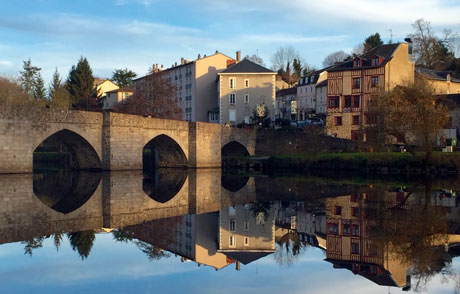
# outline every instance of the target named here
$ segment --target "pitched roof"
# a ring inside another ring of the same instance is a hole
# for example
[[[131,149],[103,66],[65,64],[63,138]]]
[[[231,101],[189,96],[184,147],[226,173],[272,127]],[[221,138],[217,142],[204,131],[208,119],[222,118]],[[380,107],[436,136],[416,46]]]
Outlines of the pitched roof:
[[[363,64],[358,69],[365,68],[369,68],[380,67],[386,64],[392,58],[395,51],[400,45],[402,43],[396,43],[394,44],[386,44],[378,46],[372,49],[368,52],[359,56],[358,57],[362,60]],[[354,58],[349,60],[348,60],[337,65],[333,66],[327,70],[328,72],[348,70],[353,69],[353,62]],[[372,65],[372,58],[376,56],[382,57],[383,61],[378,65]]]
[[[328,82],[327,83],[327,79],[324,80],[319,83],[315,85],[317,86],[315,87],[320,87],[327,86]]]
[[[220,73],[220,74],[233,73],[265,73],[276,74],[276,73],[266,68],[247,59],[243,59],[243,60],[233,65],[232,65]]]
[[[420,67],[416,67],[415,70],[416,73],[427,77],[430,79],[432,79],[442,81],[447,81],[447,75],[451,72],[449,71],[437,71],[430,69]],[[451,81],[454,82],[460,82],[460,80],[455,78],[451,77]]]
[[[223,252],[224,254],[232,259],[240,262],[245,265],[246,265],[254,261],[273,253],[273,251],[268,252],[264,251],[261,252],[257,251],[235,251],[231,252]]]
[[[119,88],[114,90],[108,91],[105,93],[110,93],[125,92],[131,92],[135,91],[133,89],[133,87],[122,87],[124,88]]]
[[[285,89],[278,90],[276,93],[276,96],[288,95],[293,94],[297,94],[297,86],[293,87]]]

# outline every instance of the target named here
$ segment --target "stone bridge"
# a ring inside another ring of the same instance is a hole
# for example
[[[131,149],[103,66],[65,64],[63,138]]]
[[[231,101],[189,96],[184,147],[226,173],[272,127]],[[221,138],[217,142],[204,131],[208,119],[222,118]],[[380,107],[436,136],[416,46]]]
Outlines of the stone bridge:
[[[33,171],[33,153],[45,140],[52,139],[57,140],[67,145],[80,169],[129,170],[141,170],[143,166],[143,151],[146,146],[151,146],[155,148],[155,156],[158,166],[168,167],[175,166],[187,166],[193,168],[221,167],[221,151],[223,150],[232,154],[247,154],[254,155],[256,138],[255,132],[208,123],[179,121],[153,118],[115,113],[103,113],[79,111],[69,111],[40,108],[16,107],[3,107],[0,111],[0,173],[28,173]]]

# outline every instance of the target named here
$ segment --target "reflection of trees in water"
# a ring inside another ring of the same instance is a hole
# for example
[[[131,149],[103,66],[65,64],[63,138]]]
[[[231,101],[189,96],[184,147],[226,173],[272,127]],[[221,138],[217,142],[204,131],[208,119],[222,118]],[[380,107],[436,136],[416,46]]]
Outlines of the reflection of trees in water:
[[[251,213],[252,211],[252,216],[255,218],[257,218],[261,216],[262,215],[265,221],[266,220],[267,220],[269,216],[269,213],[271,209],[272,203],[268,201],[258,200],[258,201],[249,203]]]
[[[77,251],[82,260],[86,259],[89,255],[95,239],[95,232],[91,230],[81,231],[77,232],[67,233],[68,238],[71,246],[74,251]],[[26,255],[33,256],[33,250],[43,247],[43,242],[47,239],[52,237],[55,246],[57,251],[58,251],[62,243],[64,233],[57,233],[53,235],[35,237],[30,240],[22,242],[25,246],[24,250]]]
[[[142,252],[146,254],[150,261],[157,260],[170,257],[169,253],[164,252],[164,250],[152,244],[139,240],[135,240],[135,233],[126,229],[120,228],[112,231],[112,234],[115,241],[120,242],[128,243],[129,242],[133,242]]]
[[[371,204],[366,204],[365,209],[365,215],[369,218],[369,222],[375,222],[375,240],[381,249],[387,248],[395,254],[400,263],[407,266],[411,266],[411,276],[416,282],[412,286],[415,291],[419,291],[424,290],[428,282],[434,275],[439,273],[445,276],[450,276],[452,272],[451,265],[452,259],[443,246],[448,243],[448,222],[443,208],[430,205],[431,199],[431,187],[427,183],[424,194],[413,194],[411,190],[400,204],[390,205],[384,201],[378,201]],[[385,199],[385,191],[376,192],[375,198],[380,200]]]
[[[306,249],[306,244],[301,243],[299,236],[296,232],[290,231],[284,235],[280,238],[276,240],[276,250],[274,254],[274,258],[278,265],[290,267],[298,260],[300,253]]]

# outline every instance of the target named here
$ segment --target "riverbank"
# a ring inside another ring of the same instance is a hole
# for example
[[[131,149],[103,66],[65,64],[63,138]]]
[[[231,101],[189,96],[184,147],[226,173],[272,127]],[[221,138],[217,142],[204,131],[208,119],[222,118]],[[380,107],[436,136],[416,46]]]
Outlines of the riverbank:
[[[429,164],[425,164],[425,154],[421,152],[414,155],[407,153],[385,152],[360,152],[358,153],[327,153],[305,154],[289,154],[273,156],[268,158],[246,157],[227,159],[224,160],[224,166],[253,167],[268,171],[279,170],[304,171],[316,173],[321,172],[338,171],[359,174],[398,175],[412,175],[416,176],[425,175],[437,175],[441,176],[456,175],[460,167],[460,152],[448,153],[434,152],[432,160]]]

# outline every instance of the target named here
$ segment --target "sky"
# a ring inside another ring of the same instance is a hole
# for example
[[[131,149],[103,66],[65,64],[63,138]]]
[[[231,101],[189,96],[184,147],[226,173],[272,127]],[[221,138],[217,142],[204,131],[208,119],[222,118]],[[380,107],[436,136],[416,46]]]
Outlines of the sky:
[[[111,234],[98,234],[88,258],[82,261],[77,253],[73,251],[65,237],[59,251],[56,251],[51,239],[46,239],[43,248],[34,249],[32,257],[24,254],[24,244],[18,243],[4,244],[0,246],[0,293],[7,293],[139,293],[260,293],[320,293],[324,294],[347,293],[359,294],[370,293],[381,294],[402,293],[401,288],[379,286],[371,281],[344,269],[334,269],[329,262],[324,261],[324,252],[318,248],[309,247],[301,253],[299,257],[291,267],[279,266],[271,254],[250,264],[241,266],[241,271],[236,271],[234,264],[217,271],[207,266],[199,266],[194,262],[181,262],[179,256],[150,261],[144,253],[132,243],[114,242]],[[444,279],[439,274],[430,279],[425,293],[453,293],[455,282],[452,278]],[[456,273],[460,270],[459,259],[453,259],[452,270]]]
[[[81,56],[87,57],[96,77],[110,77],[115,68],[129,68],[142,77],[155,62],[168,68],[182,57],[193,60],[199,55],[211,55],[217,50],[232,57],[240,49],[243,56],[257,54],[262,58],[267,66],[271,65],[270,58],[280,46],[293,46],[310,65],[320,68],[326,55],[339,50],[350,51],[372,33],[379,32],[386,43],[392,35],[392,41],[402,41],[413,30],[411,25],[416,19],[423,18],[430,21],[435,32],[441,33],[444,28],[460,32],[460,0],[320,0],[316,1],[294,0],[287,1],[283,0],[196,0],[96,0],[2,0],[0,4],[0,74],[16,76],[22,68],[23,60],[31,59],[33,64],[42,68],[42,76],[49,82],[56,67],[64,78]]]

